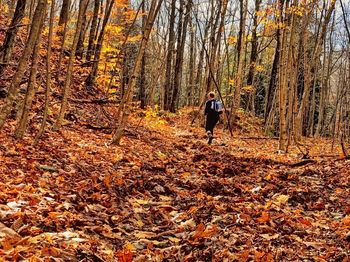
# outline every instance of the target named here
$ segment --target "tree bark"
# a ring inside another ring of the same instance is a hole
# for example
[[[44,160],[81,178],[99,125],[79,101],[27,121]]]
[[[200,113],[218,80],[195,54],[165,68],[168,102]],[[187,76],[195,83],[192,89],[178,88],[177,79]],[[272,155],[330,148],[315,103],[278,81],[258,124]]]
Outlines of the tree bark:
[[[192,0],[187,0],[185,17],[183,23],[179,23],[177,53],[175,64],[174,77],[174,85],[172,99],[170,109],[171,112],[175,113],[177,109],[178,98],[180,90],[181,90],[182,74],[183,69],[184,51],[187,33],[187,28],[189,23],[191,8],[192,10]],[[180,2],[180,10],[184,7],[184,1],[182,0]],[[182,19],[181,14],[179,19]],[[183,12],[184,11],[180,11],[180,14]]]
[[[69,60],[67,70],[67,74],[64,85],[63,92],[63,96],[60,110],[59,115],[57,119],[53,128],[56,131],[60,129],[63,123],[64,117],[66,112],[68,108],[68,98],[70,97],[71,89],[71,85],[70,87],[71,82],[73,67],[77,45],[77,44],[82,26],[84,11],[86,7],[88,0],[80,0],[79,9],[78,19],[76,24],[76,28],[75,32]]]
[[[305,62],[307,66],[305,74],[304,89],[296,121],[297,122],[296,137],[297,140],[300,140],[304,130],[304,122],[309,101],[311,84],[311,79],[312,79],[311,75],[312,73],[316,74],[316,63],[320,55],[321,48],[323,45],[324,39],[326,35],[328,25],[334,9],[335,7],[336,0],[331,0],[331,2],[323,22],[321,31],[320,36],[317,36],[315,47],[313,51],[310,63]],[[306,59],[305,54],[303,59]]]
[[[146,26],[144,29],[144,36],[141,41],[139,50],[136,59],[135,64],[131,78],[126,91],[123,97],[122,101],[120,105],[119,112],[120,116],[119,117],[118,126],[113,136],[111,143],[119,145],[125,128],[127,123],[129,114],[130,106],[130,101],[131,103],[133,93],[135,89],[137,77],[139,73],[141,65],[142,58],[144,54],[153,26],[155,20],[162,4],[163,0],[152,0],[151,6],[149,12],[147,19]]]
[[[45,15],[47,3],[47,0],[39,0],[33,16],[33,22],[30,31],[28,39],[25,46],[24,50],[20,59],[19,58],[17,69],[12,79],[12,81],[8,91],[8,95],[3,106],[0,111],[0,128],[2,128],[7,118],[10,113],[13,103],[16,102],[20,83],[24,75],[29,57],[32,53],[36,41],[37,41],[40,31],[40,25],[44,15]]]
[[[269,84],[267,92],[265,107],[265,111],[264,115],[265,119],[265,125],[268,125],[269,123],[268,119],[270,119],[270,116],[272,112],[273,103],[275,99],[274,98],[275,93],[277,84],[278,74],[278,67],[280,58],[281,42],[281,31],[279,27],[276,31],[276,45],[273,63],[269,81]]]
[[[190,55],[189,64],[189,69],[187,85],[187,106],[192,106],[193,104],[193,100],[195,80],[195,74],[194,70],[195,64],[195,30],[196,26],[195,28],[190,18],[190,24],[189,28],[190,32],[190,46],[189,51]]]
[[[260,9],[261,0],[255,0],[255,11],[253,21],[252,37],[251,46],[250,62],[248,75],[247,78],[247,86],[253,86],[254,84],[254,79],[256,64],[256,62],[258,58],[258,38],[257,34],[258,20],[258,13]],[[250,93],[249,95],[248,104],[247,106],[248,110],[253,110],[254,104],[255,99],[251,96],[254,96]]]
[[[48,45],[47,47],[46,66],[46,84],[45,101],[43,113],[43,117],[41,125],[38,133],[35,139],[34,144],[35,146],[41,138],[45,131],[48,115],[50,98],[51,88],[51,56],[52,50],[53,32],[53,28],[55,12],[55,0],[52,0],[51,3],[50,15],[49,26]]]
[[[41,38],[41,34],[44,22],[44,17],[43,15],[41,22],[39,31],[39,35],[35,44],[32,56],[32,66],[30,72],[29,81],[26,93],[23,104],[19,113],[19,122],[15,133],[15,137],[18,139],[23,138],[25,132],[27,128],[28,122],[28,118],[30,110],[32,106],[32,102],[34,98],[36,89],[36,80],[38,68],[38,61],[40,57],[39,54]]]
[[[233,102],[231,108],[231,112],[229,121],[235,121],[236,111],[240,106],[241,96],[241,90],[243,82],[244,74],[244,59],[246,32],[245,28],[246,26],[246,19],[248,8],[248,1],[246,0],[241,0],[240,11],[240,20],[241,18],[240,27],[240,43],[239,58],[237,66],[237,71],[235,85],[234,97]]]
[[[94,56],[94,60],[92,64],[92,69],[86,81],[86,84],[87,90],[91,92],[93,90],[95,83],[98,70],[98,67],[102,49],[105,31],[106,26],[110,17],[113,6],[115,2],[115,0],[109,0],[106,6],[106,10],[101,29],[99,34],[95,51]]]
[[[96,39],[96,35],[98,18],[98,14],[100,6],[101,0],[95,0],[94,3],[94,8],[92,20],[90,29],[89,34],[88,46],[87,51],[86,60],[90,62],[95,49],[95,45],[94,42]]]
[[[0,74],[1,76],[3,72],[6,67],[6,65],[10,59],[12,54],[12,50],[14,43],[15,38],[17,34],[19,28],[19,24],[20,24],[25,14],[25,10],[26,0],[18,0],[14,14],[8,30],[6,32],[5,38],[3,43],[1,47],[0,48]]]
[[[59,26],[63,26],[68,23],[69,12],[71,1],[72,0],[63,0],[58,23]]]
[[[79,39],[77,45],[77,47],[76,56],[81,59],[83,58],[84,52],[84,43],[86,34],[86,30],[90,21],[88,21],[85,15],[83,16],[83,20],[82,27],[79,37]],[[84,11],[84,13],[85,14],[87,9],[88,3]]]
[[[169,23],[169,29],[168,46],[166,64],[165,82],[164,85],[164,107],[163,105],[164,110],[168,110],[170,108],[171,94],[172,77],[173,73],[172,67],[173,63],[173,54],[175,46],[175,33],[174,29],[175,19],[176,4],[176,0],[172,0],[171,3],[171,11]]]
[[[140,95],[139,93],[140,101],[140,107],[141,109],[145,109],[146,103],[146,49],[145,52],[142,58],[141,66],[140,79],[139,84],[140,82]],[[146,24],[146,18],[144,15],[142,18],[142,28],[144,28]],[[142,13],[145,13],[145,1],[143,1],[142,4]],[[143,35],[144,33],[144,29],[142,33]]]

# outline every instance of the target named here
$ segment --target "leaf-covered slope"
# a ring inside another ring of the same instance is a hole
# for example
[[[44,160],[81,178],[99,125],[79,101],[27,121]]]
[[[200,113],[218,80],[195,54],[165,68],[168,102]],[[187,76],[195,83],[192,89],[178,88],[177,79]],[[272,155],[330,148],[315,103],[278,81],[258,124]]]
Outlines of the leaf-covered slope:
[[[146,117],[143,121],[135,120],[135,128],[128,129],[122,148],[108,145],[110,135],[76,126],[66,127],[62,133],[51,133],[33,149],[30,139],[19,142],[8,138],[6,134],[0,134],[1,184],[0,204],[1,228],[1,255],[5,260],[31,258],[57,257],[64,261],[78,261],[85,258],[89,261],[171,261],[226,261],[254,259],[258,261],[319,259],[324,260],[341,260],[347,258],[350,242],[349,162],[324,160],[293,168],[291,164],[300,161],[291,155],[285,158],[271,151],[273,140],[263,140],[253,143],[237,139],[233,141],[223,133],[212,147],[207,146],[200,130],[189,128],[181,123],[176,127],[171,127],[164,122],[152,127]]]

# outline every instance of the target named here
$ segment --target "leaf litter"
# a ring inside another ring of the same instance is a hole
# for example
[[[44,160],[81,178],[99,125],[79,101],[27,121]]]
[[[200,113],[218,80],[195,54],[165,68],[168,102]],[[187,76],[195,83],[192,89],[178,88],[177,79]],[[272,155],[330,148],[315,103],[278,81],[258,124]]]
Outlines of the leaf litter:
[[[64,130],[59,133],[50,132],[34,149],[32,142],[39,114],[32,114],[31,136],[19,142],[11,137],[15,122],[0,132],[0,261],[244,261],[277,261],[281,260],[300,261],[349,261],[350,239],[350,202],[349,197],[350,175],[350,161],[336,161],[331,146],[332,142],[326,139],[306,140],[313,160],[309,163],[300,162],[300,152],[294,147],[288,155],[276,153],[277,141],[259,135],[259,119],[240,116],[242,126],[237,126],[234,139],[218,131],[220,139],[210,148],[205,142],[201,129],[190,127],[186,118],[187,112],[159,119],[154,112],[146,112],[146,117],[140,120],[134,115],[133,126],[128,129],[122,147],[108,146],[111,134],[85,128],[82,122],[89,123],[99,115],[100,107],[84,108],[74,105],[71,112],[83,114],[87,118],[74,124],[67,121]],[[80,96],[84,76],[78,69],[74,78],[75,95]],[[34,101],[34,107],[39,111],[44,97],[38,93],[38,101]],[[20,46],[15,46],[15,59],[21,55]],[[52,99],[57,99],[60,89],[53,89]],[[0,79],[0,85],[7,86],[9,78]],[[15,66],[9,66],[5,74],[10,75]],[[24,40],[26,36],[20,29],[19,37]],[[257,138],[250,139],[245,136],[252,134]],[[337,156],[341,151],[336,147]],[[50,122],[55,117],[50,114]]]
[[[53,261],[255,261],[292,260],[345,261],[349,258],[350,240],[349,161],[322,159],[306,165],[291,167],[292,163],[299,161],[296,150],[287,155],[275,154],[276,142],[272,140],[258,140],[254,142],[231,138],[219,131],[221,138],[209,147],[198,128],[189,128],[181,121],[176,125],[149,126],[146,120],[136,129],[129,129],[121,147],[109,146],[106,142],[111,138],[109,133],[98,133],[77,125],[66,129],[60,133],[51,133],[33,149],[29,136],[20,143],[2,132],[0,152],[0,202],[0,237],[1,245],[0,254],[4,261],[42,261],[49,258]],[[313,152],[315,156],[324,149]]]

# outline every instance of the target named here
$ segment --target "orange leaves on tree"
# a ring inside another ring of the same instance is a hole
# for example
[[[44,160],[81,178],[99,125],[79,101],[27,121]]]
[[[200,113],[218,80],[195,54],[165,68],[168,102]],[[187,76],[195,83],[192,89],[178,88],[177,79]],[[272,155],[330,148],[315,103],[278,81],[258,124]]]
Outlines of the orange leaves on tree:
[[[127,0],[117,0],[116,2],[116,6],[119,7],[128,7],[129,5],[129,1]]]
[[[231,45],[235,45],[237,42],[237,37],[231,36],[229,36],[228,39],[228,44]]]

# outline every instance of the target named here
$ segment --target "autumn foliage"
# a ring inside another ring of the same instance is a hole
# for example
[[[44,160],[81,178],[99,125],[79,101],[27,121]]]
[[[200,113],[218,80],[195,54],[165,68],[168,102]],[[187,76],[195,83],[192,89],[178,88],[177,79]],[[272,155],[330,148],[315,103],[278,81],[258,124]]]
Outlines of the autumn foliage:
[[[148,0],[140,1],[118,0],[20,0],[14,1],[0,0],[0,261],[123,261],[341,261],[350,261],[350,232],[349,87],[349,4],[342,0],[312,1],[254,1]],[[203,106],[208,92],[213,90],[225,109],[214,132],[213,144],[209,145],[204,129]]]

